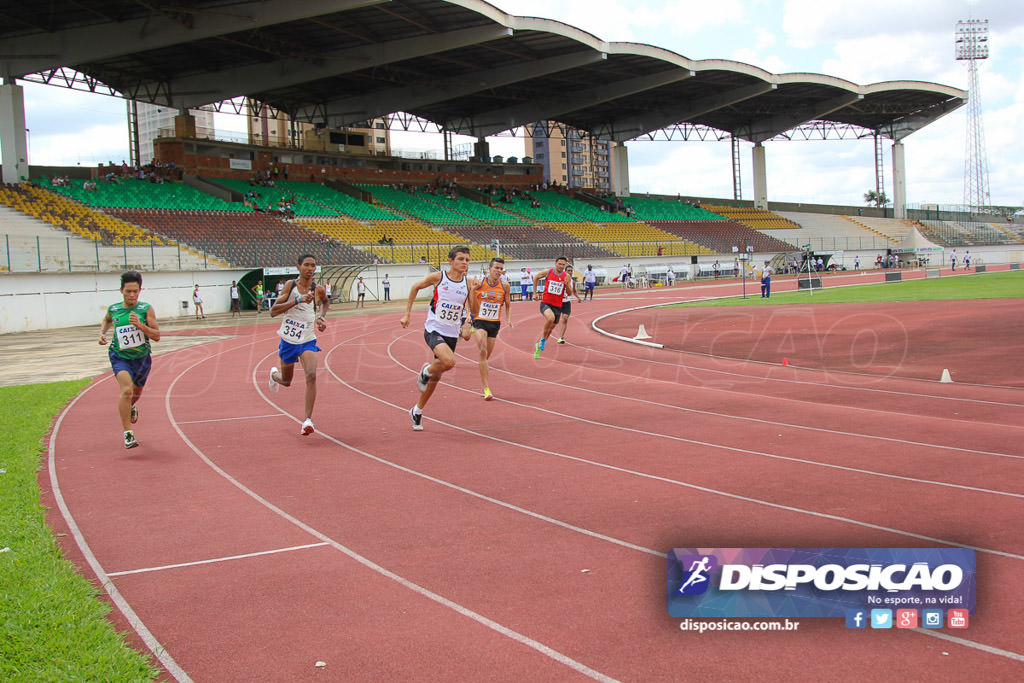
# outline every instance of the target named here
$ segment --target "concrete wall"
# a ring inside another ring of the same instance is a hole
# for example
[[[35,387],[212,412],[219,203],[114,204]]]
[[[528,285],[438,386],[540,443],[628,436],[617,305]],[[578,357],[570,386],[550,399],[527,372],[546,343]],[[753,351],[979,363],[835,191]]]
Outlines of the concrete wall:
[[[99,324],[108,305],[120,300],[119,273],[13,273],[0,275],[0,333],[8,333]],[[230,311],[229,290],[231,280],[238,280],[250,270],[204,270],[191,272],[143,272],[142,299],[154,305],[159,320],[194,315],[191,298],[194,285],[199,285],[206,313],[225,313]],[[387,273],[391,281],[391,299],[395,302],[405,301],[414,285],[431,273],[428,265],[388,265],[366,266],[362,274],[367,285],[367,303],[383,300],[383,290],[379,282]],[[690,257],[650,257],[579,260],[574,264],[580,273],[589,264],[607,271],[609,279],[617,275],[623,264],[630,263],[637,273],[649,267],[689,264]],[[970,247],[974,264],[1022,263],[1024,251],[1020,246]],[[862,269],[872,268],[879,250],[847,251],[835,259],[852,270],[855,256],[860,255]],[[517,280],[522,267],[530,267],[532,274],[554,266],[552,261],[510,261],[506,262],[506,270]],[[700,256],[697,263],[707,265],[718,259],[721,263],[732,262],[733,254]],[[951,249],[931,257],[931,265],[947,265]],[[753,253],[751,262],[757,264],[774,257],[776,253]],[[475,262],[470,267],[470,276],[480,276],[487,263]],[[353,284],[348,303],[335,305],[351,307],[356,295]],[[419,301],[427,299],[432,292],[428,288],[419,293]],[[956,249],[961,258],[966,248]],[[181,307],[183,300],[188,302],[188,308]]]

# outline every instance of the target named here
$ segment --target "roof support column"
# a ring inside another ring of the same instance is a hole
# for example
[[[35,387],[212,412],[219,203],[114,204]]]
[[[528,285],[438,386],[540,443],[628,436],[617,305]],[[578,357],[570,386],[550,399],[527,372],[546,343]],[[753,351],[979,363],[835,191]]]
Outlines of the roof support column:
[[[894,218],[902,219],[906,219],[906,187],[904,147],[902,141],[894,141],[892,148],[893,176],[893,200]]]
[[[762,142],[756,142],[753,147],[752,151],[753,171],[754,199],[754,208],[768,209],[766,179],[766,162],[765,151]]]
[[[623,143],[616,145],[610,145],[611,175],[612,192],[617,196],[624,197],[630,195],[628,156],[626,145]]]
[[[12,184],[29,181],[29,173],[25,111],[22,85],[5,82],[0,88],[0,149],[3,159],[2,181],[6,184]]]
[[[474,158],[479,161],[490,161],[489,144],[484,136],[478,136],[477,141],[474,145]]]

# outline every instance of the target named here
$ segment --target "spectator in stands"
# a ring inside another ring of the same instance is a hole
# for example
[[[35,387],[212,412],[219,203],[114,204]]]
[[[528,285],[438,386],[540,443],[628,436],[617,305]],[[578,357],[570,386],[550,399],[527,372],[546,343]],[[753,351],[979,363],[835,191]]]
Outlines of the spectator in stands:
[[[663,254],[663,248],[660,244],[657,248],[657,256],[662,256]],[[602,210],[604,210],[604,208],[602,205]]]
[[[417,263],[420,264],[426,264],[427,262],[427,260],[425,256],[421,256],[418,260]]]

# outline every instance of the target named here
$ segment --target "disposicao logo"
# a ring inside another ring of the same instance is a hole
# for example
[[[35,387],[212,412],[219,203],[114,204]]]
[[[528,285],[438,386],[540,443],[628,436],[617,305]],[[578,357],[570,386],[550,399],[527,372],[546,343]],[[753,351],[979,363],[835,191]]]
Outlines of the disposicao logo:
[[[836,617],[851,619],[851,609],[868,613],[872,610],[914,610],[914,615],[926,608],[960,609],[966,615],[972,613],[975,607],[976,575],[974,550],[957,548],[677,548],[668,553],[668,614],[678,617]]]

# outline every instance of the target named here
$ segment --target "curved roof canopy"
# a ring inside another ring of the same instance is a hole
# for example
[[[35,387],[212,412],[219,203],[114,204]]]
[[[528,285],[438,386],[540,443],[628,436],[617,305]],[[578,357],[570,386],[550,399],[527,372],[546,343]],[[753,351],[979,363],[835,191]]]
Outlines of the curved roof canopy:
[[[678,123],[707,126],[753,142],[764,141],[809,121],[828,121],[872,130],[898,140],[967,102],[966,91],[932,83],[901,81],[863,85],[820,74],[773,74],[747,64],[725,60],[692,60],[656,46],[606,41],[556,20],[508,15],[482,0],[113,0],[1,1],[0,6],[0,76],[9,79],[69,67],[131,99],[185,109],[245,95],[305,121],[324,122],[331,127],[354,124],[397,111],[408,112],[462,135],[487,136],[535,121],[555,120],[603,138],[625,141]]]

